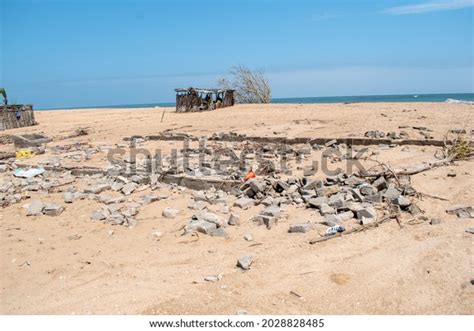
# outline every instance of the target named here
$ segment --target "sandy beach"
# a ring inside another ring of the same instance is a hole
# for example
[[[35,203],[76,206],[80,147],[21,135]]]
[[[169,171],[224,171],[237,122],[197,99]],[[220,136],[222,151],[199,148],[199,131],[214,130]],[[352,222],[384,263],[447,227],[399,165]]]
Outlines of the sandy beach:
[[[399,221],[391,220],[370,229],[315,244],[309,242],[324,235],[323,218],[317,210],[300,204],[290,203],[283,208],[287,216],[269,229],[250,220],[263,209],[258,204],[244,210],[233,206],[236,196],[226,195],[228,211],[219,203],[208,203],[207,210],[226,220],[232,212],[240,215],[240,225],[225,227],[226,237],[215,237],[201,233],[183,234],[183,229],[196,212],[188,206],[196,200],[194,190],[173,186],[140,186],[126,198],[128,203],[148,194],[164,194],[166,198],[141,206],[134,226],[113,225],[91,220],[91,215],[105,203],[87,198],[64,203],[64,192],[83,191],[93,178],[77,176],[73,182],[50,190],[21,190],[22,200],[5,206],[0,211],[1,250],[0,297],[0,314],[234,314],[245,311],[250,314],[474,314],[473,234],[465,231],[474,226],[474,219],[447,214],[445,210],[455,205],[472,205],[474,198],[474,169],[471,161],[459,161],[411,176],[411,186],[420,194],[410,198],[422,211],[418,215],[402,212]],[[8,136],[29,133],[41,133],[52,139],[44,153],[17,162],[37,166],[56,158],[62,166],[108,168],[107,150],[129,144],[123,139],[135,135],[145,137],[164,132],[202,137],[231,132],[252,137],[319,138],[362,138],[369,131],[394,132],[412,140],[442,140],[451,129],[465,129],[470,140],[474,124],[474,105],[441,103],[355,103],[351,104],[291,104],[243,105],[197,113],[176,113],[173,108],[133,109],[91,109],[38,111],[34,114],[39,125],[1,132],[0,152],[14,152],[15,148]],[[441,146],[403,146],[367,145],[370,156],[393,167],[406,167],[432,160]],[[35,199],[64,205],[64,211],[58,216],[38,215],[29,217],[23,205]],[[173,148],[182,149],[183,141],[145,140],[138,147],[169,153]],[[303,177],[303,167],[313,158],[320,160],[324,151],[309,146],[311,151],[300,166],[292,161],[293,175]],[[288,233],[289,226],[306,222],[313,224],[315,228],[305,233]],[[251,269],[244,271],[235,264],[244,254],[253,256]],[[244,149],[245,143],[216,142],[212,148]],[[166,218],[161,213],[167,206],[179,210],[175,218]],[[0,177],[3,184],[13,181],[9,167]],[[347,221],[347,228],[359,227],[357,218]],[[325,174],[319,172],[307,178],[323,179]],[[206,277],[218,275],[218,281],[205,281]],[[87,135],[75,135],[76,129],[83,129]],[[331,166],[343,165],[343,160],[334,160]],[[107,190],[98,194],[122,195]],[[381,216],[386,210],[383,203],[378,211]],[[243,239],[246,234],[252,234],[253,241]],[[364,165],[373,166],[373,161],[363,160]],[[309,144],[300,144],[293,148],[306,148]],[[266,178],[256,170],[257,178]]]

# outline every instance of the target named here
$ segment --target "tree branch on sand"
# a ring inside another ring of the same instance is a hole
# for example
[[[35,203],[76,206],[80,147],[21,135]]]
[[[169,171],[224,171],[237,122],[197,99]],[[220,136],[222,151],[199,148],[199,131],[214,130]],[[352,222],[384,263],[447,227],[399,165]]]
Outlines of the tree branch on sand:
[[[413,175],[435,168],[448,165],[455,161],[466,160],[472,159],[474,155],[474,148],[471,141],[467,140],[464,134],[455,135],[454,139],[448,140],[448,134],[446,134],[444,140],[444,146],[442,150],[436,151],[435,156],[436,160],[426,162],[409,167],[407,167],[392,169],[384,163],[374,160],[379,168],[383,170],[376,171],[372,168],[358,175],[365,177],[378,177],[383,175],[397,178],[397,176],[406,175]]]
[[[218,80],[218,87],[224,89],[231,89],[235,90],[235,99],[237,103],[270,103],[271,99],[271,91],[269,83],[263,71],[252,71],[248,68],[240,65],[232,67],[230,71],[231,81],[224,78]]]

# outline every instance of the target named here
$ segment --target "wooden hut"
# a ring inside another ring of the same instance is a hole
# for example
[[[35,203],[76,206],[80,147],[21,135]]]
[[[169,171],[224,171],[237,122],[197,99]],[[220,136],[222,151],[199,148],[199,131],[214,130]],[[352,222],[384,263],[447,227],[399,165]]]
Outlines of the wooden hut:
[[[211,110],[232,106],[235,104],[234,94],[234,90],[226,89],[211,89],[189,88],[176,88],[176,112],[191,112]]]
[[[0,131],[16,128],[31,126],[37,124],[34,117],[34,113],[32,105],[18,105],[13,104],[9,105],[0,105]]]

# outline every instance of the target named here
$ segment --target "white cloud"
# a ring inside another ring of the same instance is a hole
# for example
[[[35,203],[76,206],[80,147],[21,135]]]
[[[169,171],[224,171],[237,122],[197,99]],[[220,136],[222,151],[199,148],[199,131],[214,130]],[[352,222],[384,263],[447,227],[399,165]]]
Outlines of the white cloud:
[[[411,5],[392,7],[384,10],[383,12],[388,14],[397,15],[416,14],[436,11],[440,11],[453,10],[465,8],[472,7],[474,6],[474,0],[452,0],[450,1],[437,1],[422,3]]]

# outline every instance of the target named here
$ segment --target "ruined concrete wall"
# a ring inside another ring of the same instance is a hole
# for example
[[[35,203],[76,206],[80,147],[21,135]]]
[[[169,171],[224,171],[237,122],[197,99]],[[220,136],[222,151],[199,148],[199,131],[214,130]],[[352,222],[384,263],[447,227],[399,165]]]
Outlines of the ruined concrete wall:
[[[32,105],[5,105],[0,107],[0,131],[17,128],[31,126],[37,124],[34,117],[34,113]]]

